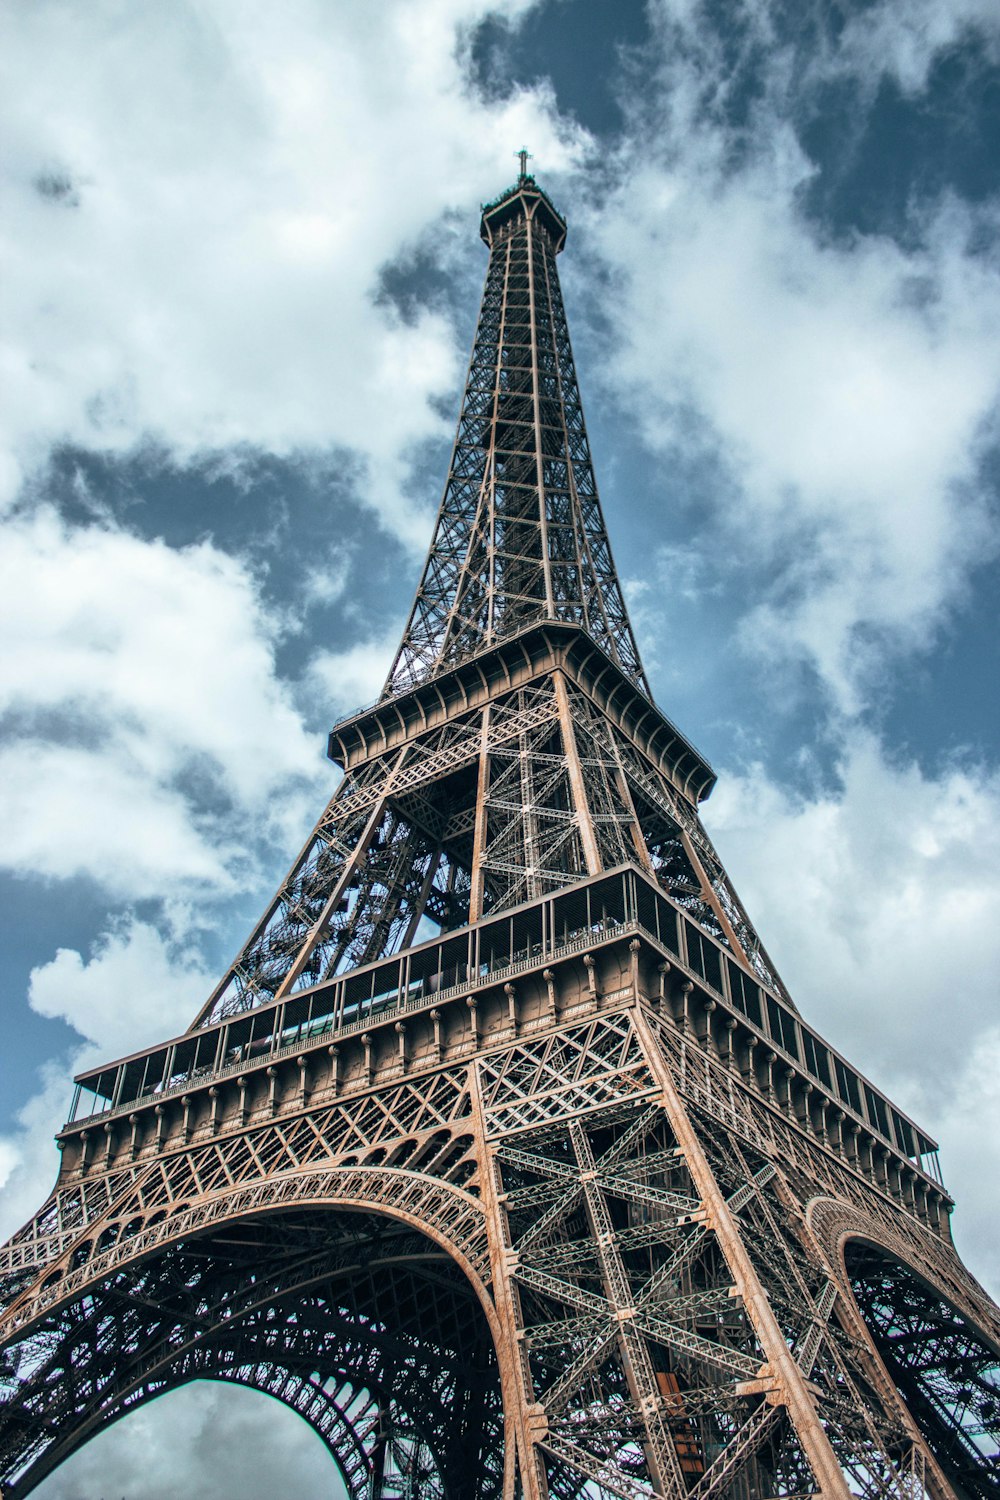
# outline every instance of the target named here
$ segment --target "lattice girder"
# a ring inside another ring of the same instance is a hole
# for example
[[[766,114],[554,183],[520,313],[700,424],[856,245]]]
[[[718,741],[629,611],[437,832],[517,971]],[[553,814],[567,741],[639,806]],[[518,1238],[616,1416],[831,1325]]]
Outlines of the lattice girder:
[[[251,1225],[325,1201],[372,1212],[376,1198],[398,1217],[383,1232],[378,1252],[389,1262],[406,1240],[398,1215],[456,1251],[495,1311],[488,1336],[503,1375],[510,1434],[481,1495],[509,1496],[515,1472],[525,1494],[574,1496],[590,1483],[609,1496],[726,1497],[800,1494],[816,1486],[816,1452],[810,1449],[758,1307],[766,1304],[814,1425],[812,1437],[857,1494],[913,1496],[914,1454],[935,1472],[869,1341],[841,1317],[846,1277],[823,1253],[796,1184],[796,1171],[816,1182],[815,1150],[845,1210],[903,1225],[905,1213],[827,1149],[817,1148],[777,1105],[687,1032],[688,999],[677,985],[661,1002],[638,970],[631,991],[609,1003],[577,984],[578,963],[565,959],[554,975],[556,1010],[515,1016],[516,1036],[482,1042],[463,1064],[384,1079],[354,1097],[322,1098],[271,1121],[260,1111],[201,1143],[167,1145],[147,1174],[107,1171],[117,1198],[70,1251],[9,1306],[2,1329],[21,1354],[19,1387],[38,1425],[20,1430],[32,1454],[57,1413],[66,1452],[100,1420],[89,1404],[101,1364],[124,1383],[115,1400],[129,1404],[192,1374],[195,1349],[205,1349],[199,1373],[211,1373],[211,1349],[246,1330],[245,1367],[296,1370],[281,1306],[302,1308],[312,1350],[324,1351],[319,1322],[308,1317],[310,1287],[332,1285],[329,1238],[313,1248],[300,1216],[275,1245],[297,1278],[269,1285],[256,1231],[253,1287],[216,1250],[201,1261],[214,1269],[214,1294],[175,1269],[176,1247],[240,1239]],[[429,1314],[441,1348],[466,1325],[456,1303],[454,1260],[424,1251],[420,1296],[387,1301],[386,1282],[366,1305],[393,1306],[397,1327],[364,1336],[402,1352],[415,1318],[433,1306],[435,1265],[446,1269],[446,1300]],[[401,1419],[416,1435],[406,1451],[448,1449],[439,1418],[411,1406]],[[946,1241],[919,1230],[952,1289],[969,1284]],[[344,1266],[375,1258],[360,1229],[341,1251]],[[368,1366],[371,1385],[405,1404],[406,1379],[396,1370],[380,1386]],[[123,1225],[145,1213],[147,1228],[106,1236],[101,1224]],[[51,1384],[46,1370],[77,1369],[78,1384]],[[170,1310],[186,1306],[194,1340],[184,1338]],[[355,1325],[365,1332],[365,1303],[355,1279]],[[404,1142],[411,1169],[386,1164]],[[440,1401],[448,1404],[446,1368],[438,1364]],[[513,1343],[505,1343],[503,1305],[514,1325]],[[322,1378],[350,1376],[342,1358]],[[438,1468],[443,1495],[449,1495],[447,1458]],[[153,1206],[167,1200],[178,1210],[158,1218]],[[734,1227],[744,1260],[733,1260]],[[145,1325],[152,1304],[164,1315]],[[116,1409],[107,1387],[103,1412]]]
[[[597,494],[555,260],[564,236],[548,201],[531,179],[524,179],[499,208],[485,215],[490,259],[450,470],[425,571],[385,693],[395,693],[539,619],[571,621],[583,626],[644,691],[646,683],[612,558]]]
[[[1000,1314],[954,1254],[934,1142],[805,1023],[790,999],[698,816],[713,771],[650,700],[601,514],[555,264],[566,226],[532,178],[524,176],[482,216],[491,256],[456,440],[430,553],[400,650],[379,702],[334,726],[329,751],[345,775],[258,925],[186,1034],[80,1075],[92,1102],[61,1131],[62,1165],[51,1197],[0,1253],[0,1488],[17,1500],[91,1434],[170,1386],[204,1375],[268,1388],[315,1423],[356,1496],[395,1500],[417,1492],[447,1500],[848,1500],[985,1500],[998,1476]]]
[[[31,1378],[22,1382],[20,1431],[7,1432],[4,1473],[34,1457],[33,1467],[4,1494],[22,1494],[90,1434],[163,1390],[204,1375],[241,1381],[289,1398],[276,1384],[294,1376],[301,1396],[291,1403],[320,1430],[358,1496],[372,1494],[374,1433],[357,1425],[373,1401],[392,1426],[414,1433],[417,1448],[433,1452],[442,1494],[473,1497],[483,1492],[476,1474],[495,1491],[500,1450],[499,1395],[489,1339],[476,1336],[477,1313],[471,1288],[444,1253],[429,1253],[426,1239],[386,1222],[348,1218],[338,1241],[335,1221],[285,1218],[233,1219],[209,1236],[171,1244],[155,1260],[130,1261],[114,1276],[95,1284],[85,1300],[50,1316],[19,1358],[23,1370],[32,1363]],[[478,1465],[467,1466],[471,1442],[486,1445]],[[74,1373],[52,1389],[49,1371]],[[241,1264],[233,1254],[240,1236],[247,1249]],[[45,1401],[43,1420],[29,1421],[40,1399]]]
[[[264,918],[198,1018],[202,1025],[296,993],[412,945],[424,918],[448,930],[513,906],[630,860],[649,872],[710,932],[750,965],[763,982],[788,998],[701,824],[695,805],[653,759],[650,748],[611,720],[591,695],[589,677],[567,673],[560,656],[544,646],[523,686],[493,696],[482,709],[452,715],[350,769]],[[482,675],[499,674],[501,667],[486,657]],[[443,678],[442,694],[457,691]]]
[[[882,1359],[923,1431],[933,1452],[948,1464],[968,1496],[984,1500],[1000,1491],[1000,1345],[977,1330],[931,1283],[883,1250],[856,1241],[847,1247],[847,1267],[856,1302],[874,1337]]]

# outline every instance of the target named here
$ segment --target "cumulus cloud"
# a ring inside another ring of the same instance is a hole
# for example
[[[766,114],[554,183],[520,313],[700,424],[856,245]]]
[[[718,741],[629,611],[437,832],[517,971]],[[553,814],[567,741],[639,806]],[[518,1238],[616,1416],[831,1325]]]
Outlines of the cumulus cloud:
[[[38,1208],[55,1169],[52,1138],[69,1111],[69,1075],[105,1059],[122,1056],[185,1030],[218,977],[201,966],[186,913],[172,908],[173,930],[166,935],[158,928],[127,912],[96,940],[86,957],[74,949],[59,948],[54,957],[31,971],[28,995],[29,1005],[38,1015],[67,1022],[84,1041],[70,1056],[44,1066],[40,1087],[19,1113],[13,1129],[0,1136],[0,1238],[12,1232]]]
[[[287,686],[277,678],[274,655],[279,623],[263,609],[248,569],[208,543],[180,550],[103,526],[71,528],[44,511],[8,525],[0,569],[0,628],[9,646],[0,660],[0,706],[7,728],[0,799],[6,833],[2,859],[9,869],[58,877],[86,875],[120,898],[159,896],[190,882],[227,887],[277,820],[283,819],[304,788],[319,792],[322,748],[306,733]],[[254,816],[252,837],[241,819]]]
[[[835,782],[808,795],[791,793],[758,770],[723,777],[706,808],[706,820],[735,882],[801,1010],[814,1025],[915,1116],[941,1143],[946,1182],[970,1207],[959,1216],[960,1247],[1000,1285],[992,1223],[996,1210],[982,1184],[1000,1179],[1000,1134],[988,1124],[998,1105],[995,1067],[1000,925],[1000,776],[974,767],[949,767],[932,776],[911,761],[893,759],[871,735],[855,733],[845,739]]]
[[[174,5],[169,13],[102,0],[83,8],[46,0],[7,14],[3,90],[7,165],[5,470],[8,496],[59,441],[117,454],[151,438],[179,462],[216,450],[347,453],[362,476],[359,492],[399,529],[423,539],[421,523],[406,502],[407,457],[420,441],[443,430],[433,399],[453,394],[460,372],[450,324],[427,308],[404,320],[377,293],[380,267],[408,255],[433,231],[437,260],[448,261],[455,241],[446,216],[459,205],[465,217],[487,183],[512,176],[511,144],[528,135],[553,170],[573,159],[581,133],[556,117],[545,89],[519,90],[503,101],[483,101],[465,86],[462,38],[490,7],[485,0],[392,1],[376,8],[294,0],[279,12],[222,0]]]
[[[172,1500],[179,1494],[219,1493],[242,1496],[242,1500],[269,1500],[276,1494],[294,1495],[301,1500],[331,1500],[346,1494],[330,1454],[323,1443],[294,1412],[262,1394],[241,1388],[226,1388],[210,1382],[196,1382],[144,1406],[94,1440],[46,1480],[34,1492],[40,1500],[82,1500],[86,1497],[127,1495],[129,1500]],[[220,1482],[219,1464],[225,1465],[225,1480]],[[266,1430],[268,1440],[260,1442],[261,1430]]]
[[[915,1117],[937,1110],[938,1128],[943,1145],[947,1183],[956,1200],[952,1228],[959,1248],[996,1300],[1000,1298],[1000,1240],[997,1233],[995,1193],[989,1187],[1000,1181],[1000,1089],[996,1086],[1000,1073],[1000,1027],[993,1025],[970,1037],[966,1058],[942,1102],[940,1089],[910,1080],[898,1089],[900,1101]]]
[[[157,928],[130,915],[99,940],[86,961],[77,950],[60,948],[53,960],[31,971],[28,1002],[39,1015],[64,1020],[92,1043],[95,1056],[120,1056],[186,1029],[216,977],[202,969],[184,942],[171,944]]]
[[[1000,273],[974,246],[978,217],[953,201],[922,207],[913,242],[905,246],[879,234],[834,241],[805,211],[803,194],[816,170],[795,134],[789,101],[791,62],[779,46],[764,69],[763,98],[750,122],[727,115],[730,58],[700,33],[701,7],[682,7],[663,43],[672,42],[655,101],[644,105],[642,140],[625,145],[617,187],[587,227],[616,273],[616,353],[611,373],[630,393],[647,442],[657,453],[713,456],[718,478],[704,502],[715,522],[720,554],[746,591],[741,643],[753,655],[802,663],[818,673],[838,710],[857,712],[894,653],[925,646],[966,588],[971,570],[999,545],[981,460],[997,438],[995,411],[1000,381]],[[770,41],[765,11],[755,12],[760,47]],[[664,490],[664,508],[676,506],[678,497]]]
[[[404,623],[401,619],[375,638],[362,640],[340,651],[322,651],[317,653],[310,664],[310,680],[316,692],[339,713],[350,713],[361,705],[373,702],[381,691],[398,647]]]
[[[17,1112],[13,1123],[0,1138],[0,1235],[5,1239],[30,1219],[43,1203],[55,1181],[59,1164],[53,1136],[66,1120],[71,1096],[69,1077],[74,1060],[63,1058],[46,1062],[39,1071],[40,1086]]]
[[[214,887],[219,892],[233,888],[230,867],[245,858],[236,841],[220,832],[218,844],[207,837],[207,828],[198,826],[184,797],[150,779],[123,750],[112,748],[95,753],[26,738],[0,752],[0,815],[9,831],[2,859],[10,870],[63,879],[82,875],[97,882],[110,895],[120,898],[157,897],[174,881]]]

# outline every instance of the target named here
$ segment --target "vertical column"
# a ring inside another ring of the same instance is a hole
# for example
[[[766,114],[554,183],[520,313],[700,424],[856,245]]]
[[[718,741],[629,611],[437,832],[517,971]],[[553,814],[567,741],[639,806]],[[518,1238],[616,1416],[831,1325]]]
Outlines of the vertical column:
[[[602,866],[572,719],[564,674],[558,670],[552,674],[563,745],[566,756],[572,796],[588,874],[592,876],[600,873]]]
[[[707,1216],[727,1262],[804,1453],[810,1463],[822,1500],[850,1500],[850,1491],[802,1375],[784,1337],[742,1237],[675,1086],[671,1072],[639,1006],[632,1015],[653,1073],[662,1089],[664,1107]]]
[[[488,704],[482,714],[475,816],[469,919],[470,925],[479,920],[483,913],[484,897],[484,879],[483,860],[487,836],[487,811],[490,771],[489,736],[491,717],[491,709]]]
[[[533,226],[529,219],[524,230],[527,245],[532,384],[532,402],[541,552],[544,581],[546,614],[551,620],[556,617],[549,544],[541,418],[536,293],[535,248]]]
[[[521,823],[523,831],[523,850],[525,875],[523,899],[533,900],[541,893],[542,883],[540,879],[538,821],[535,803],[535,793],[531,742],[528,733],[521,733],[519,737],[519,756],[521,803]]]
[[[479,501],[480,512],[485,499],[488,506],[488,569],[486,623],[486,643],[493,643],[497,630],[497,572],[496,451],[495,442],[491,441],[488,450]],[[493,434],[499,419],[501,386],[503,377],[504,349],[507,332],[507,319],[512,247],[512,237],[508,237],[503,252],[503,283],[496,337],[491,408]],[[494,256],[499,256],[501,252],[495,247],[491,247],[490,264],[492,269]],[[456,591],[455,609],[459,597]]]
[[[478,1146],[480,1197],[488,1226],[494,1300],[502,1334],[497,1352],[504,1406],[505,1436],[503,1500],[549,1500],[544,1461],[534,1442],[534,1434],[545,1426],[541,1410],[532,1400],[533,1392],[526,1356],[519,1337],[521,1322],[518,1312],[517,1293],[507,1268],[512,1252],[506,1218],[498,1198],[496,1169],[488,1139],[476,1063],[470,1065],[468,1076],[469,1093]],[[519,1468],[521,1485],[517,1486]]]

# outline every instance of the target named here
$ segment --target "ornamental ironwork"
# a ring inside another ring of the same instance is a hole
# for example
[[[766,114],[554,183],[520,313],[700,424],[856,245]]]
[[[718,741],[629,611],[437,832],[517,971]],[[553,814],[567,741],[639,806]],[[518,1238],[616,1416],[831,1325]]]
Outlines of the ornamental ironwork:
[[[433,539],[401,646],[377,704],[333,726],[329,749],[344,778],[245,946],[184,1035],[80,1075],[53,1193],[0,1252],[0,1487],[18,1500],[90,1437],[162,1392],[205,1376],[265,1390],[301,1413],[324,1441],[352,1498],[761,1500],[822,1495],[979,1500],[1000,1493],[1000,1313],[955,1254],[934,1140],[811,1028],[791,1000],[698,816],[715,778],[702,756],[653,703],[614,566],[596,486],[556,267],[567,224],[530,174],[524,152],[518,182],[482,212],[490,262],[458,429]]]

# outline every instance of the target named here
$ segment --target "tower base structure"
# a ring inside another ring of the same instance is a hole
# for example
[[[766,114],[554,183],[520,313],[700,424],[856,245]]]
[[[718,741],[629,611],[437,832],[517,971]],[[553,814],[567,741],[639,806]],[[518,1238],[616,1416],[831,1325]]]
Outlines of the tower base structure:
[[[62,1135],[63,1171],[50,1203],[3,1251],[5,1375],[13,1390],[3,1425],[4,1496],[21,1497],[87,1438],[153,1396],[198,1377],[237,1381],[271,1393],[297,1410],[326,1441],[353,1496],[574,1497],[934,1496],[984,1499],[997,1493],[997,1310],[959,1261],[948,1234],[949,1201],[932,1168],[888,1139],[839,1091],[876,1094],[786,1008],[769,1021],[777,1002],[642,872],[626,866],[315,990],[294,1036],[262,1033],[267,1013],[225,1021],[222,1065],[72,1122]]]

